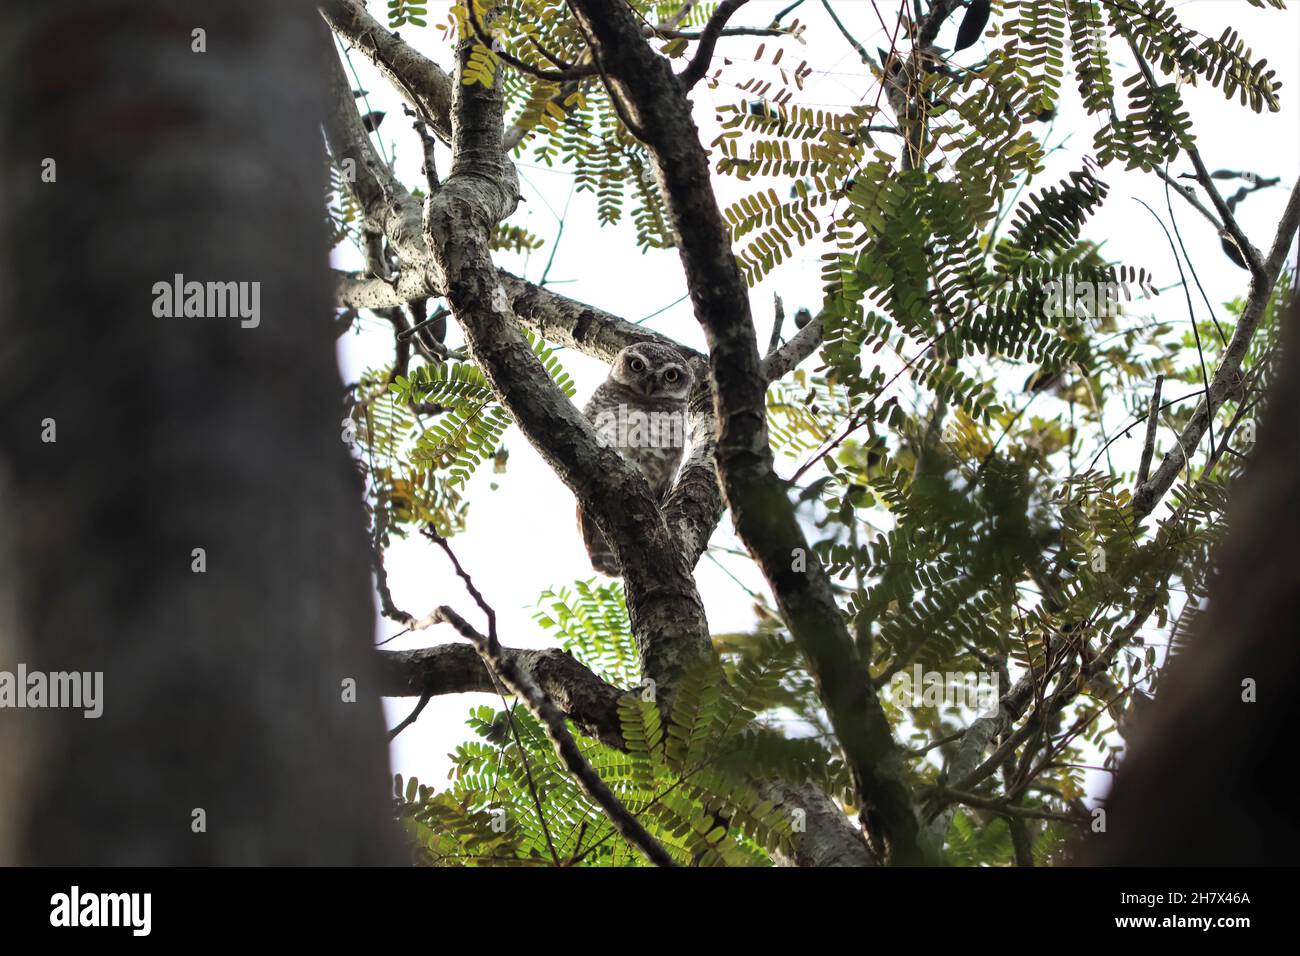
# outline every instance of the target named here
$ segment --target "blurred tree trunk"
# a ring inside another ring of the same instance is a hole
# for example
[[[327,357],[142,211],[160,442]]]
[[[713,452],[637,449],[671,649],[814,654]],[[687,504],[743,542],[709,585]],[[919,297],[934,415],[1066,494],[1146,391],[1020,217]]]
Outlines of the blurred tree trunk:
[[[1295,822],[1295,792],[1290,774],[1296,755],[1295,729],[1300,723],[1300,642],[1297,637],[1300,614],[1300,503],[1300,304],[1294,304],[1283,320],[1284,353],[1278,381],[1271,392],[1256,443],[1228,511],[1231,531],[1217,557],[1218,577],[1211,587],[1209,609],[1185,650],[1170,662],[1144,726],[1122,765],[1107,810],[1107,831],[1090,841],[1087,862],[1132,865],[1294,865],[1300,853],[1300,831]],[[1256,702],[1244,701],[1246,681],[1253,682]]]
[[[0,570],[15,569],[16,624],[0,618],[0,670],[103,671],[103,717],[88,720],[75,710],[0,710],[0,757],[24,742],[36,754],[17,793],[0,791],[0,855],[34,863],[253,864],[392,862],[398,846],[389,823],[387,757],[370,653],[373,620],[359,484],[342,441],[323,215],[325,171],[320,132],[323,32],[310,2],[79,1],[4,5],[0,17],[0,473],[9,548]],[[238,318],[160,318],[153,315],[154,283],[185,281],[260,282],[260,324],[245,329]],[[42,161],[56,161],[57,181],[42,182]],[[206,573],[191,570],[195,548],[206,550]],[[42,442],[44,420],[55,421],[57,442]],[[194,52],[194,29],[205,30],[206,52]],[[198,810],[206,817],[206,832],[192,832]],[[357,683],[357,703],[344,699],[349,681]]]

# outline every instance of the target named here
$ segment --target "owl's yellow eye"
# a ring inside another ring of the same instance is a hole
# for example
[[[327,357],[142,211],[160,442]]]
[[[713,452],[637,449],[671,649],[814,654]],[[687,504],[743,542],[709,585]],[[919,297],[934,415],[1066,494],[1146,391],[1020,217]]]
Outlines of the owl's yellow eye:
[[[645,370],[645,363],[641,360],[637,358],[634,358],[629,362],[629,366],[633,372],[641,372]]]
[[[668,383],[675,383],[679,378],[679,372],[675,369],[669,369],[664,374],[664,381]]]

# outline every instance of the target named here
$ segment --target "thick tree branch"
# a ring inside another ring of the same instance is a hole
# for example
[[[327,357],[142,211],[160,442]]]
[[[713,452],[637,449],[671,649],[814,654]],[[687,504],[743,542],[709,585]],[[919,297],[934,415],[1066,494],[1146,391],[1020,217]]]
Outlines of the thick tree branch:
[[[429,256],[422,237],[418,204],[375,153],[357,110],[355,101],[333,44],[329,43],[326,51],[328,75],[328,96],[325,129],[329,148],[360,208],[367,228],[383,233],[404,262],[427,263]],[[399,305],[430,295],[426,283],[423,292],[386,305]],[[381,308],[386,306],[377,303],[358,307]],[[378,282],[389,285],[388,278],[375,278]],[[322,40],[329,34],[321,27]]]
[[[694,567],[707,548],[709,540],[721,518],[724,508],[715,462],[717,435],[717,420],[705,362],[702,357],[694,363],[696,387],[689,406],[691,426],[691,450],[663,507],[665,519],[676,537],[690,566]]]
[[[704,361],[703,355],[665,336],[600,309],[553,292],[499,269],[498,278],[519,320],[548,341],[571,348],[609,362],[626,346],[640,342],[652,341],[670,345],[690,361]]]
[[[605,682],[564,651],[554,648],[531,650],[502,647],[501,654],[530,679],[583,734],[619,750],[625,749],[618,713],[618,699],[627,693]],[[495,694],[499,691],[476,649],[464,644],[446,644],[410,651],[380,652],[379,692],[382,696],[419,698],[473,692]],[[806,828],[793,855],[776,857],[780,865],[807,866],[874,866],[866,845],[839,806],[812,784],[764,783],[762,793],[775,805],[804,811]]]
[[[571,0],[570,5],[594,43],[593,51],[613,89],[632,106],[658,165],[673,223],[682,239],[679,249],[695,311],[709,341],[711,378],[719,427],[716,462],[739,535],[758,562],[818,684],[820,695],[856,780],[867,817],[880,826],[897,862],[921,862],[919,826],[910,793],[904,781],[902,754],[849,635],[826,576],[804,536],[782,482],[774,473],[766,429],[765,394],[768,383],[761,366],[745,283],[737,268],[726,227],[712,190],[709,165],[683,87],[669,65],[643,40],[636,17],[618,0]]]
[[[933,45],[944,23],[952,14],[957,9],[963,5],[961,0],[934,0],[929,10],[919,23],[917,31],[917,46],[927,48]]]
[[[779,780],[763,786],[762,794],[776,807],[803,811],[805,829],[796,845],[795,853],[788,857],[779,854],[775,857],[780,865],[806,867],[867,867],[877,865],[860,833],[851,827],[843,811],[836,802],[812,784],[790,784]]]
[[[693,403],[694,447],[677,490],[661,515],[641,480],[617,454],[596,444],[585,421],[550,381],[514,325],[519,319],[549,340],[607,360],[631,342],[666,339],[642,327],[551,292],[492,267],[486,242],[494,223],[513,209],[515,177],[502,151],[499,92],[456,86],[454,168],[425,208],[423,243],[406,246],[400,273],[390,281],[339,273],[339,300],[357,307],[374,308],[445,294],[479,363],[525,434],[574,491],[609,523],[606,537],[622,546],[630,616],[646,673],[667,693],[685,670],[712,650],[691,572],[723,509],[712,458],[716,425],[709,393]],[[565,713],[588,733],[612,745],[621,742],[616,715],[617,692],[566,656],[557,653],[502,650],[528,672]],[[472,668],[453,649],[385,654],[387,692],[419,695],[492,688],[490,676],[481,663]],[[808,811],[808,847],[795,860],[806,865],[871,862],[864,843],[841,811],[823,795],[802,796],[802,787],[789,795]],[[372,180],[363,185],[375,218],[407,240],[412,202],[370,152],[372,162],[357,164]],[[364,160],[369,140],[356,134],[358,124],[335,123],[330,148],[340,154],[349,145]],[[671,342],[697,367],[705,357]],[[397,215],[379,207],[399,196]]]
[[[368,57],[380,72],[395,86],[426,120],[441,139],[449,143],[452,137],[451,110],[452,94],[450,76],[436,64],[389,31],[369,14],[360,0],[320,0],[318,5],[322,15],[333,30]]]
[[[614,449],[601,442],[590,425],[552,381],[517,326],[516,316],[490,257],[490,237],[495,224],[511,212],[518,193],[514,171],[502,151],[502,92],[498,89],[457,83],[454,107],[454,166],[439,192],[426,202],[425,229],[435,261],[438,283],[463,330],[470,350],[514,421],[595,518],[619,558],[626,582],[630,617],[647,676],[656,682],[665,701],[687,670],[712,654],[705,613],[686,560],[678,547],[643,476]],[[457,53],[462,63],[469,54],[470,44],[465,42]]]
[[[567,653],[557,648],[529,650],[504,647],[501,651],[524,673],[587,735],[609,746],[622,749],[623,744],[616,702],[624,692],[602,680]],[[463,644],[444,644],[410,651],[380,651],[380,695],[389,697],[434,696],[474,692],[497,693],[490,674],[475,649]]]

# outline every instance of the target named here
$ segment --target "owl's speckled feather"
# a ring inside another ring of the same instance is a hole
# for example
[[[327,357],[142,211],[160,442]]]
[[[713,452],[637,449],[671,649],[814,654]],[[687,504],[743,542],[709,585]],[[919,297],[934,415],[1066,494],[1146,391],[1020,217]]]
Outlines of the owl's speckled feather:
[[[600,435],[644,474],[654,495],[661,501],[667,496],[683,456],[687,426],[687,404],[694,378],[685,359],[676,349],[660,343],[648,342],[629,346],[616,355],[608,378],[595,390],[583,413]],[[616,558],[592,519],[578,503],[579,524],[594,570],[616,577],[620,573]]]

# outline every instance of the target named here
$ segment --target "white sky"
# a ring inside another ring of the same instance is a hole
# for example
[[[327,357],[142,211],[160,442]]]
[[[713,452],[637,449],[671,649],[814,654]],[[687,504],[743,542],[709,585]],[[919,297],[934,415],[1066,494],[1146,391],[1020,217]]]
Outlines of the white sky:
[[[504,436],[510,459],[503,475],[486,466],[468,484],[468,530],[453,541],[458,557],[497,612],[499,635],[510,646],[551,646],[555,641],[531,619],[539,593],[593,576],[575,525],[573,496],[513,427]],[[571,192],[572,173],[537,165],[526,155],[518,164],[524,201],[511,219],[549,242],[529,257],[500,254],[498,263],[536,282],[544,269],[565,203],[569,215],[547,284],[558,292],[634,321],[664,309],[646,325],[700,350],[705,343],[686,299],[684,280],[675,250],[639,252],[631,222],[600,228],[592,194]],[[1264,252],[1300,165],[1300,129],[1296,120],[1298,12],[1251,8],[1244,0],[1173,0],[1184,26],[1217,37],[1230,25],[1278,72],[1282,112],[1255,114],[1207,86],[1182,91],[1208,168],[1247,169],[1266,177],[1281,176],[1282,185],[1255,193],[1238,209],[1239,223]],[[775,70],[752,62],[759,43],[766,43],[768,64],[777,44],[787,47],[782,67],[806,60],[814,69],[791,103],[830,110],[876,101],[877,85],[816,0],[809,0],[784,22],[798,19],[808,26],[801,39],[723,38],[716,52],[734,61],[722,77],[736,84],[755,74],[778,79]],[[1152,174],[1125,173],[1114,164],[1100,174],[1111,188],[1107,204],[1085,229],[1085,237],[1107,240],[1102,254],[1153,273],[1160,288],[1179,278],[1163,233],[1136,197],[1167,218],[1163,184]],[[435,698],[392,745],[393,770],[441,788],[450,767],[449,752],[470,734],[463,721],[471,706],[499,702],[488,694]],[[386,559],[396,605],[418,616],[445,602],[477,621],[477,610],[437,548],[419,537],[394,543]],[[788,316],[804,304],[816,312],[820,302],[819,248],[808,245],[750,292],[760,344],[770,333],[773,292],[783,296]],[[1246,295],[1246,273],[1227,261],[1209,224],[1175,196],[1174,209],[1182,236],[1212,304]],[[378,137],[407,186],[421,185],[419,145],[394,93],[358,53],[350,58],[368,94],[369,108],[388,112]],[[1027,191],[1056,183],[1089,156],[1097,120],[1082,115],[1072,75],[1066,75],[1060,112],[1047,145],[1063,144]],[[755,624],[749,596],[707,557],[698,564],[697,578],[713,633],[749,630]],[[388,323],[367,319],[339,342],[339,366],[346,381],[392,360],[392,332]],[[893,29],[898,0],[835,0],[833,8],[867,50],[890,46],[879,17]],[[446,21],[449,2],[431,2],[428,28],[403,27],[401,36],[449,70],[452,56],[435,25]],[[705,144],[716,134],[715,108],[751,98],[725,82],[713,90],[698,84],[692,97]],[[559,355],[577,385],[580,405],[607,373],[603,363],[568,350]],[[753,0],[732,19],[732,25],[765,26],[790,0]],[[1185,327],[1188,320],[1183,292],[1172,288],[1150,304],[1151,315]],[[757,183],[715,176],[717,196],[724,206],[757,190]],[[456,639],[443,627],[396,639],[387,648],[419,647]],[[767,590],[748,561],[718,554],[728,570],[755,591]],[[1135,69],[1130,55],[1112,45],[1117,84]],[[404,717],[416,701],[385,700],[389,726]],[[954,56],[957,64],[971,65],[985,58],[987,40]],[[1004,400],[1020,407],[1023,372],[1008,378]],[[334,253],[337,268],[361,268],[356,252],[343,245]],[[712,543],[738,548],[726,515]],[[1107,413],[1108,432],[1127,419],[1118,401]],[[1116,447],[1122,462],[1137,454],[1136,438]],[[395,623],[377,618],[377,640],[399,630]],[[958,15],[939,38],[940,45],[951,49]],[[1089,791],[1105,791],[1108,775],[1090,775]],[[897,391],[906,408],[912,391],[900,380]],[[1041,416],[1053,410],[1045,397],[1031,410]],[[788,476],[798,465],[787,459],[777,465]],[[1202,319],[1204,306],[1193,286],[1193,301]],[[372,12],[383,20],[385,4],[371,3]],[[1191,171],[1181,158],[1170,173]],[[461,343],[453,323],[448,344]],[[1148,630],[1155,643],[1167,636]]]

